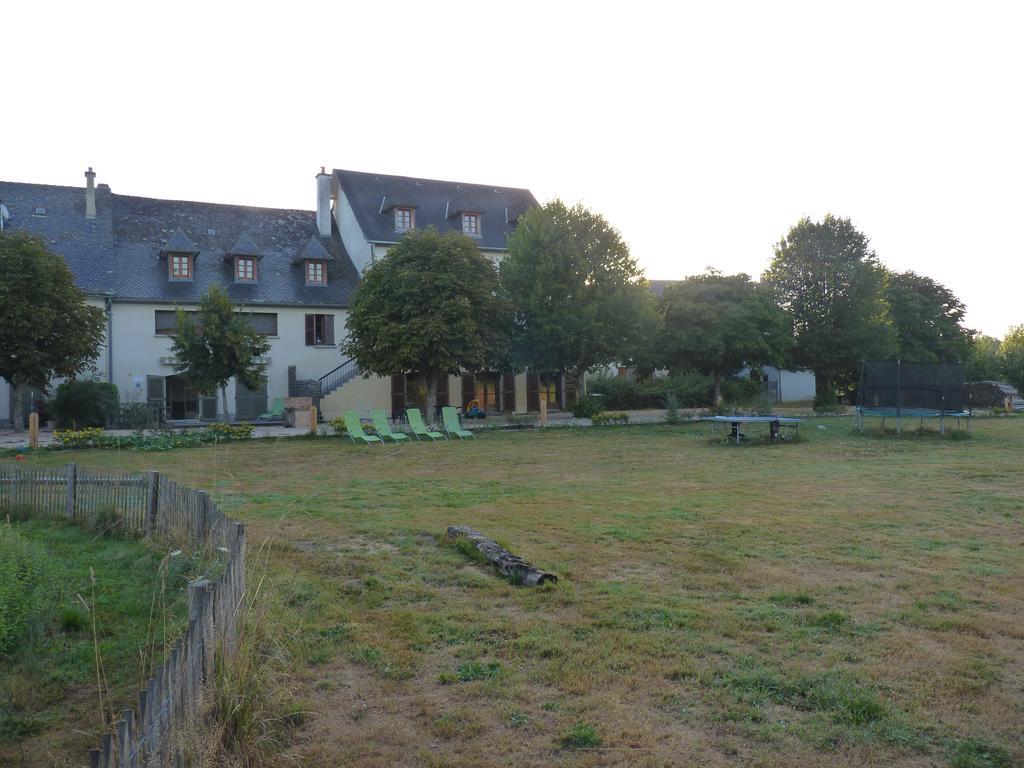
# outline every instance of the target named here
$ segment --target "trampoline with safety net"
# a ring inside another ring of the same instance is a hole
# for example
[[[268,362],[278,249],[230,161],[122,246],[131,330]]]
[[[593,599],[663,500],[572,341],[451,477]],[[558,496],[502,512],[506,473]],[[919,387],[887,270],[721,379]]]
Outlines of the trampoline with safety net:
[[[968,434],[971,430],[972,418],[971,396],[965,382],[964,368],[961,364],[938,363],[907,363],[898,361],[866,362],[862,363],[857,412],[857,429],[864,431],[865,417],[880,417],[884,429],[886,419],[894,419],[897,435],[902,432],[904,419],[918,419],[923,430],[925,419],[938,419],[940,435],[945,433],[947,419],[955,418],[958,432],[961,427],[961,420],[966,419]]]

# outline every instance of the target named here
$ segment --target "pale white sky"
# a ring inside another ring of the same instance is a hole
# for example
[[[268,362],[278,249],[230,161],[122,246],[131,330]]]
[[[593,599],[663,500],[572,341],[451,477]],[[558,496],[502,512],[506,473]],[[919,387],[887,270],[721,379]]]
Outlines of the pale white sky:
[[[1024,5],[1010,2],[582,2],[372,3],[244,2],[109,3],[81,1],[5,4],[0,13],[0,179],[78,185],[88,164],[118,193],[312,209],[319,165],[531,188],[542,202],[555,196],[595,208],[619,228],[651,278],[680,278],[709,266],[759,275],[772,256],[772,246],[800,216],[847,215],[867,234],[887,266],[926,273],[953,288],[968,305],[968,325],[997,336],[1024,319],[1020,304],[1024,159]]]

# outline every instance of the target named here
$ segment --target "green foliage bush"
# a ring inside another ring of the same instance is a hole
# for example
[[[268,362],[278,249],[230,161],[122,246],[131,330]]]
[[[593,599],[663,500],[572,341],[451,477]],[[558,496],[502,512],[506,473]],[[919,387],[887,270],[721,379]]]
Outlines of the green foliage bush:
[[[328,422],[328,424],[336,435],[344,435],[348,432],[343,417],[335,417]]]
[[[116,385],[110,383],[88,380],[65,382],[59,386],[53,403],[55,423],[58,428],[102,427],[117,418],[119,413],[118,391]]]
[[[52,580],[47,568],[45,554],[41,548],[19,535],[9,524],[0,526],[0,655],[11,649],[17,639],[25,634],[32,622],[48,609],[53,595]]]
[[[572,404],[569,409],[573,416],[577,418],[591,418],[596,414],[602,411],[604,406],[603,402],[597,398],[587,396],[579,398]]]
[[[604,411],[591,416],[592,421],[595,426],[618,425],[627,425],[630,419],[628,413],[620,411]]]
[[[251,439],[254,429],[254,425],[247,423],[238,423],[234,424],[219,422],[210,425],[208,431],[220,439],[239,440]]]
[[[665,396],[665,419],[667,424],[675,425],[680,423],[679,404],[678,396],[673,392],[669,391]]]
[[[712,406],[713,382],[711,377],[695,371],[687,371],[668,377],[660,377],[642,381],[629,380],[614,376],[599,376],[588,380],[588,389],[591,393],[602,395],[602,406],[609,409],[648,409],[668,407],[668,395],[674,396],[676,408],[699,408]],[[757,398],[760,392],[759,382],[747,380],[725,380],[722,386],[723,398],[732,402],[747,403]]]
[[[90,428],[74,430],[55,430],[53,434],[59,448],[80,448],[131,449],[145,451],[161,451],[187,447],[195,447],[214,443],[250,439],[254,428],[251,424],[233,424],[215,423],[205,429],[174,431],[168,430],[140,432],[125,436],[109,434],[98,428]]]

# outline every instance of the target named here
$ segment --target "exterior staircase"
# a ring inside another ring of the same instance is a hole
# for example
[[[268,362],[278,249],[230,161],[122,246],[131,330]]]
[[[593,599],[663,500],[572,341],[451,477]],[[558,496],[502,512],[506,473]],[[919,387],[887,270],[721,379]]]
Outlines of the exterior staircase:
[[[352,359],[348,359],[331,371],[325,374],[319,378],[319,396],[321,399],[343,386],[357,376],[360,371],[356,362]]]

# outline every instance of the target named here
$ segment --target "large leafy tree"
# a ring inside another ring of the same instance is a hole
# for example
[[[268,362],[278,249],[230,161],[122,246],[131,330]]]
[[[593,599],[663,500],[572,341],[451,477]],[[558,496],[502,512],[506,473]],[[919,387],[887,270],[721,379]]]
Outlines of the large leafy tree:
[[[474,239],[457,232],[439,233],[435,228],[409,231],[383,258],[367,268],[355,293],[347,321],[347,337],[342,346],[344,353],[352,357],[365,375],[388,375],[415,371],[425,376],[427,416],[432,419],[436,405],[438,376],[498,367],[507,343],[507,313],[498,294],[497,272],[493,262],[481,254]]]
[[[509,238],[508,253],[500,265],[502,286],[513,308],[512,358],[517,367],[573,375],[579,392],[585,392],[585,372],[595,366],[634,360],[642,348],[642,341],[654,333],[650,296],[641,270],[618,231],[601,216],[579,205],[569,207],[557,199],[543,207],[530,209],[520,220],[515,232]]]
[[[882,293],[885,275],[867,238],[847,219],[826,215],[821,222],[801,219],[776,246],[774,258],[762,279],[774,286],[781,306],[792,314],[795,342],[792,358],[794,365],[815,371],[818,401],[833,401],[838,386],[854,383],[861,359],[889,356],[893,346]]]
[[[953,292],[933,279],[911,272],[887,274],[884,295],[897,346],[896,353],[901,359],[914,362],[965,362],[970,354],[972,332],[963,326],[965,306]]]
[[[978,334],[973,337],[970,353],[968,357],[966,375],[968,381],[995,381],[1000,380],[1004,377],[1003,361],[1000,355],[1000,339]]]
[[[73,276],[63,259],[49,249],[43,241],[21,232],[0,232],[0,376],[11,384],[15,391],[13,417],[16,430],[21,430],[23,421],[21,389],[28,386],[46,391],[52,378],[74,378],[91,368],[104,341],[104,314],[102,309],[88,305],[83,294],[74,284]]]
[[[667,287],[659,305],[664,318],[661,348],[664,359],[672,369],[695,369],[714,377],[714,403],[721,402],[721,387],[723,379],[738,372],[746,365],[782,364],[792,345],[792,326],[788,314],[777,305],[768,286],[755,284],[747,274],[725,275],[710,271]]]
[[[172,343],[172,350],[176,356],[175,371],[182,374],[191,387],[200,394],[212,394],[219,390],[222,398],[223,419],[227,419],[229,413],[226,387],[230,379],[235,378],[250,389],[260,388],[264,374],[264,366],[258,359],[270,350],[270,342],[257,333],[245,316],[232,303],[223,288],[213,284],[202,298],[197,312],[192,317],[178,307],[176,321],[176,334]]]
[[[1002,366],[1001,366],[1006,378],[1017,388],[1019,392],[1024,392],[1024,325],[1019,325],[1011,328],[1000,344],[999,350]]]

